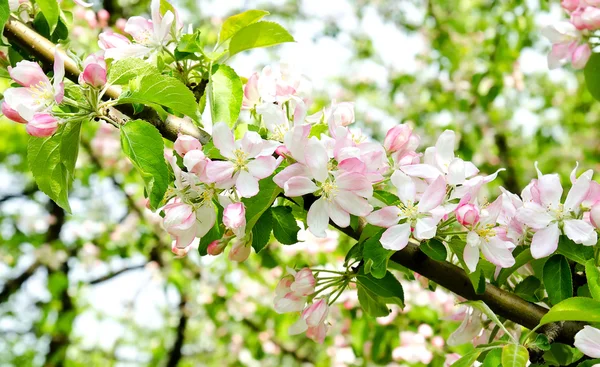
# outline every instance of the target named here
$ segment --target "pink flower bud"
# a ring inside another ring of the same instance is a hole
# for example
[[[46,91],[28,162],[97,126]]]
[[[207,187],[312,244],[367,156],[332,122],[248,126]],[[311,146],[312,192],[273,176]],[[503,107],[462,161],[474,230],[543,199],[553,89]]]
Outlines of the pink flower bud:
[[[440,336],[436,336],[431,339],[431,344],[435,347],[440,349],[443,348],[445,343],[443,338]]]
[[[240,202],[230,204],[224,209],[223,216],[223,222],[227,228],[229,228],[235,231],[242,228],[246,226],[245,209],[244,204]]]
[[[97,18],[96,17],[96,13],[92,10],[91,9],[86,11],[84,17],[88,24],[90,28],[94,29],[95,28],[98,26]]]
[[[192,244],[190,244],[182,248],[178,247],[177,246],[177,242],[174,241],[171,249],[172,253],[176,255],[177,258],[180,258],[185,257],[192,247]]]
[[[309,306],[302,312],[302,316],[306,322],[309,327],[316,327],[325,322],[325,320],[328,314],[329,308],[328,304],[326,300],[322,298],[315,302]]]
[[[228,255],[228,258],[233,261],[242,262],[246,260],[249,256],[251,251],[251,247],[249,243],[245,243],[242,239],[237,241],[235,241]]]
[[[471,204],[464,204],[456,209],[455,212],[457,220],[459,223],[465,226],[475,225],[479,220],[480,217],[479,210],[475,205]]]
[[[586,7],[581,14],[581,20],[586,27],[586,28],[590,30],[594,30],[600,28],[600,9],[593,7]]]
[[[592,52],[590,47],[587,43],[579,46],[575,49],[572,55],[572,64],[575,69],[583,69],[587,63],[590,57]]]
[[[561,5],[566,11],[571,12],[578,8],[580,0],[561,0]]]
[[[290,152],[285,145],[280,145],[275,151],[276,154],[283,157],[290,156],[291,154]]]
[[[91,86],[95,88],[100,88],[106,84],[107,78],[106,63],[103,56],[99,54],[93,54],[88,56],[85,60],[83,65],[84,69],[79,78],[79,83],[82,85],[86,84]]]
[[[600,229],[600,203],[596,203],[596,204],[592,206],[590,213],[590,221],[593,226],[598,229]]]
[[[336,126],[347,126],[351,124],[355,121],[354,107],[354,103],[350,102],[342,102],[335,105],[332,114],[333,121]]]
[[[389,153],[403,150],[408,144],[411,138],[412,134],[412,129],[408,125],[402,124],[392,128],[388,131],[384,140],[384,147]]]
[[[244,92],[242,108],[246,109],[251,109],[255,107],[260,101],[260,94],[258,88],[259,75],[256,71],[248,80],[244,87]]]
[[[202,146],[200,142],[195,138],[189,135],[179,133],[177,138],[174,144],[174,148],[177,153],[182,157],[184,157],[186,153],[192,150],[201,150]]]
[[[164,209],[165,215],[163,219],[163,225],[166,231],[175,236],[193,227],[196,221],[196,217],[193,209],[191,206],[181,202],[176,202],[168,205]]]
[[[99,21],[100,27],[104,28],[105,27],[108,25],[108,22],[110,18],[110,14],[107,10],[103,9],[102,9],[98,11],[97,16]]]
[[[184,166],[188,169],[188,172],[196,174],[202,179],[206,177],[204,176],[206,167],[209,161],[201,150],[192,150],[187,153],[183,159]]]
[[[577,8],[576,10],[571,13],[571,23],[579,30],[581,30],[586,29],[586,25],[583,20],[582,18],[583,10],[585,8]]]
[[[308,268],[302,268],[295,276],[295,281],[291,285],[290,289],[298,295],[301,296],[307,296],[314,293],[316,281],[311,270]]]
[[[431,338],[429,337],[433,336],[433,330],[431,326],[427,324],[420,324],[417,330],[419,334],[426,338]]]
[[[98,44],[100,48],[104,50],[113,48],[126,47],[131,44],[130,40],[126,37],[122,35],[116,33],[102,32],[99,36]]]
[[[19,113],[8,105],[5,101],[2,104],[1,109],[4,116],[13,121],[20,123],[27,123],[27,121],[21,117]]]
[[[115,23],[116,28],[120,31],[123,32],[124,32],[125,27],[127,23],[127,20],[123,18],[119,18]]]
[[[49,114],[41,113],[43,114],[36,114],[27,124],[26,129],[27,133],[32,136],[39,137],[48,137],[54,134],[58,128],[58,120]]]
[[[208,245],[207,249],[207,253],[212,256],[216,256],[222,253],[227,243],[223,241],[217,240],[215,240]]]

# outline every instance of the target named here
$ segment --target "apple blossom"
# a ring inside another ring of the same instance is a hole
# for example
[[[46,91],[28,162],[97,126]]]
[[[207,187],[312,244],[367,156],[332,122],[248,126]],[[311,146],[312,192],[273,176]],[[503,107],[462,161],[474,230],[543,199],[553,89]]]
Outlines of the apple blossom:
[[[226,227],[232,230],[239,237],[243,236],[245,229],[246,223],[245,212],[245,208],[243,203],[240,202],[236,203],[232,203],[225,207],[223,214],[223,222]]]
[[[244,262],[249,256],[251,252],[251,243],[246,242],[244,239],[236,239],[233,243],[228,255],[229,259],[236,262]]]
[[[43,113],[41,114],[35,114],[31,120],[27,123],[26,128],[27,133],[32,136],[37,137],[48,137],[54,134],[58,128],[58,120],[50,114]]]
[[[31,120],[36,113],[42,112],[50,110],[53,105],[62,103],[64,95],[64,86],[63,79],[65,74],[64,65],[64,61],[60,51],[55,51],[54,75],[52,81],[47,77],[41,67],[37,63],[25,60],[18,62],[14,68],[9,68],[9,73],[12,79],[23,87],[11,88],[7,89],[4,93],[5,102],[10,109],[17,112],[21,118],[27,121]]]
[[[387,206],[370,214],[365,220],[371,224],[388,229],[382,234],[380,242],[385,249],[398,251],[402,250],[408,243],[411,233],[418,241],[435,237],[438,223],[446,213],[441,205],[446,195],[446,184],[444,178],[440,176],[429,185],[419,198],[417,194],[417,187],[413,179],[400,171],[395,171],[391,177],[391,181],[396,189],[401,202],[398,206]]]
[[[209,161],[206,170],[207,177],[219,187],[225,189],[235,186],[242,197],[251,197],[257,194],[259,189],[258,181],[271,175],[279,163],[272,155],[279,143],[263,140],[256,132],[248,131],[241,140],[235,141],[233,134],[225,123],[217,123],[213,128],[213,141],[215,146],[226,159],[225,161]]]
[[[465,203],[467,204],[459,205],[455,210],[455,214],[458,222],[464,226],[476,224],[479,220],[480,216],[480,212],[477,206],[470,203]]]
[[[390,129],[386,134],[383,145],[386,151],[390,153],[400,152],[404,152],[406,150],[414,150],[418,145],[418,137],[412,133],[412,129],[409,125],[401,124]]]
[[[448,337],[447,344],[450,346],[458,346],[470,342],[475,338],[479,336],[483,330],[483,314],[477,309],[470,307],[463,307],[463,320],[460,326]]]
[[[297,322],[290,326],[289,333],[291,335],[299,334],[306,331],[307,337],[308,337],[319,343],[323,343],[325,337],[327,332],[327,325],[325,324],[329,309],[329,305],[325,299],[321,298],[305,308]]]
[[[576,243],[588,246],[595,245],[597,241],[597,233],[592,225],[582,219],[578,219],[577,215],[580,211],[580,205],[585,198],[589,190],[593,172],[589,170],[583,173],[572,186],[563,205],[560,201],[563,191],[558,174],[542,174],[535,163],[538,174],[537,185],[539,192],[540,203],[530,201],[524,202],[522,207],[517,210],[517,219],[535,231],[531,243],[531,253],[534,258],[543,258],[556,251],[561,232]]]
[[[83,67],[83,71],[79,77],[79,83],[83,85],[86,84],[91,86],[95,88],[100,88],[106,84],[107,79],[106,63],[103,56],[101,52],[97,54],[90,55],[84,60]]]
[[[174,148],[177,153],[182,157],[184,157],[186,153],[192,150],[201,150],[202,146],[199,140],[189,135],[179,133],[177,138],[174,143]]]
[[[590,221],[593,226],[597,229],[599,229],[600,227],[600,203],[597,203],[591,208],[590,213]]]
[[[587,325],[585,325],[582,330],[578,332],[575,336],[574,346],[587,356],[594,358],[600,358],[600,330],[594,327]]]
[[[4,101],[3,101],[1,106],[2,112],[4,116],[13,121],[20,123],[27,123],[27,121],[21,117],[17,111],[13,109]]]
[[[575,25],[570,22],[563,21],[547,26],[542,29],[542,33],[552,44],[552,49],[548,56],[548,66],[551,70],[559,67],[570,61],[575,60],[578,67],[582,67],[588,60],[584,58],[587,52],[585,49],[578,49],[578,55],[573,55],[578,48],[578,44],[581,38],[581,34]],[[579,15],[575,15],[576,17],[580,17]],[[582,25],[583,27],[583,21],[581,21]]]

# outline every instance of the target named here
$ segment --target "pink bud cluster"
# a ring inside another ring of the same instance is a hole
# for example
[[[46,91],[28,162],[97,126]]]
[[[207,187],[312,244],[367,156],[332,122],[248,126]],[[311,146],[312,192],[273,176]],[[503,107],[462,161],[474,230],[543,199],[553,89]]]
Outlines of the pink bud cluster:
[[[550,69],[557,68],[565,64],[570,63],[576,69],[580,69],[584,68],[592,53],[592,49],[588,40],[592,33],[600,28],[600,3],[594,0],[562,0],[561,4],[564,10],[568,13],[570,17],[569,21],[562,21],[558,23],[547,26],[542,30],[542,34],[552,42],[552,49],[548,56],[548,64]]]

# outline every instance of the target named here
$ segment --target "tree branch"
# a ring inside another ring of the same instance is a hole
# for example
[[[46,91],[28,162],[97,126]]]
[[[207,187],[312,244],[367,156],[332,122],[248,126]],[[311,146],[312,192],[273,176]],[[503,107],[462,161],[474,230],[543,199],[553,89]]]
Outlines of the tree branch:
[[[40,266],[39,262],[34,262],[22,273],[18,276],[5,282],[4,286],[0,294],[0,304],[6,302],[10,297],[13,294],[20,289],[25,282],[31,277]]]
[[[88,284],[93,285],[101,283],[109,280],[122,274],[126,272],[144,268],[147,264],[145,263],[143,264],[134,265],[132,266],[123,268],[100,277],[92,280],[88,282]]]
[[[54,61],[54,56],[57,46],[21,22],[13,16],[11,16],[5,26],[4,34],[10,42],[14,43],[34,56],[38,60],[48,65],[53,65]],[[176,122],[169,120],[163,121],[153,109],[147,107],[141,112],[140,117],[154,125],[161,133],[164,138],[174,141],[179,133],[190,135],[195,137],[204,144],[209,141],[210,135],[192,123],[181,120]],[[62,55],[64,59],[66,76],[75,83],[78,83],[78,77],[81,72],[76,62],[69,57],[59,48],[58,50]],[[113,99],[118,99],[121,93],[120,88],[113,86],[106,90],[105,97]],[[124,113],[132,117],[133,113],[133,106],[129,105],[121,105],[115,108]]]
[[[178,325],[176,331],[176,338],[174,343],[169,354],[169,358],[166,367],[176,367],[179,363],[182,358],[182,347],[185,340],[185,332],[188,320],[188,314],[186,308],[188,300],[187,299],[187,295],[181,292],[181,300],[179,305],[180,317]]]

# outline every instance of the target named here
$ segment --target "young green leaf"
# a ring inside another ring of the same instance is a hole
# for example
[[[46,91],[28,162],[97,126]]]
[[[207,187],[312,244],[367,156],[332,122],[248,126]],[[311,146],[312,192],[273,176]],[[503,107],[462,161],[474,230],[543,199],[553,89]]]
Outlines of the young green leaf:
[[[481,367],[496,367],[501,366],[501,363],[502,349],[494,349],[490,351],[489,351],[486,356]]]
[[[571,271],[568,262],[564,256],[560,255],[554,255],[545,263],[543,270],[543,280],[550,302],[555,305],[568,298],[573,296],[573,287]]]
[[[589,298],[579,297],[572,297],[574,298],[569,298],[553,306],[547,314],[543,316],[540,322],[540,325],[558,321],[582,321],[591,323],[600,322],[600,301]]]
[[[600,359],[592,359],[594,360],[590,360],[584,361],[578,364],[577,367],[593,367],[596,365],[600,364]]]
[[[259,190],[258,194],[250,198],[243,198],[242,201],[246,209],[246,233],[249,233],[255,225],[263,213],[269,209],[281,191],[281,189],[273,182],[272,177],[265,178],[259,181]]]
[[[600,271],[596,265],[594,259],[591,259],[586,262],[585,269],[588,285],[590,293],[595,300],[600,301]]]
[[[532,345],[541,350],[545,351],[550,350],[550,343],[547,336],[543,334],[538,334],[535,340],[529,345]]]
[[[47,21],[50,28],[50,33],[53,33],[58,23],[60,15],[60,8],[57,0],[35,0]]]
[[[229,46],[230,57],[242,51],[255,48],[263,47],[267,47],[287,42],[295,42],[294,38],[289,34],[287,30],[277,23],[265,21],[251,24],[238,31],[231,39]]]
[[[529,276],[523,280],[523,281],[516,285],[515,290],[515,294],[528,301],[533,302],[537,302],[538,300],[535,296],[535,292],[540,288],[541,284],[540,280],[534,276]]]
[[[232,37],[239,31],[245,27],[249,25],[257,22],[265,16],[269,14],[269,12],[261,10],[249,10],[244,12],[231,16],[225,20],[221,28],[219,35],[219,43],[221,44],[228,40]]]
[[[8,0],[0,0],[0,34],[2,34],[6,23],[8,20],[10,16],[10,9]]]
[[[566,236],[560,236],[559,243],[557,250],[557,253],[563,255],[570,260],[574,261],[580,264],[585,265],[587,260],[594,258],[594,252],[592,246],[583,246],[576,244]]]
[[[158,75],[161,73],[150,64],[145,62],[140,62],[140,58],[128,58],[120,60],[113,61],[108,70],[107,75],[107,83],[114,85],[124,85],[133,79],[142,76],[154,74]]]
[[[129,89],[122,93],[118,101],[124,103],[157,104],[169,108],[175,112],[186,115],[195,120],[198,120],[198,105],[192,92],[178,79],[169,76],[152,73],[137,78],[129,82]]]
[[[526,348],[520,345],[516,344],[508,344],[502,348],[502,367],[525,367],[529,359],[529,354]]]
[[[477,359],[483,351],[484,350],[478,349],[476,349],[466,354],[458,360],[451,365],[453,367],[472,367],[477,360]]]
[[[447,257],[447,252],[446,248],[443,243],[438,240],[434,239],[430,239],[430,240],[423,242],[419,247],[421,251],[431,258],[438,261],[445,261]]]
[[[357,289],[358,291],[358,299],[361,306],[364,311],[369,315],[373,317],[380,317],[387,316],[390,311],[387,307],[385,303],[375,294],[374,294],[361,285],[358,285]]]
[[[292,212],[292,208],[288,206],[278,206],[272,208],[273,226],[273,233],[275,237],[281,244],[288,245],[294,244],[298,242],[297,234],[300,229]]]
[[[508,279],[508,277],[525,264],[530,262],[533,258],[530,251],[529,247],[527,247],[515,257],[515,263],[512,267],[503,269],[500,272],[497,279],[497,285],[501,285],[505,284]]]
[[[68,192],[74,179],[75,164],[78,156],[81,125],[81,122],[70,122],[62,125],[53,136],[46,138],[42,138],[30,137],[27,149],[28,165],[40,190],[47,195],[62,208],[70,213],[71,209],[68,200]]]
[[[273,219],[272,210],[276,208],[268,208],[260,217],[252,229],[252,246],[257,254],[269,243],[271,233],[273,226]]]
[[[365,273],[370,273],[377,278],[382,278],[386,275],[388,262],[394,251],[387,250],[383,248],[380,242],[381,235],[386,229],[381,229],[378,233],[364,241],[363,247],[363,255],[365,263]]]
[[[164,145],[162,137],[159,132],[153,125],[141,120],[134,120],[128,122],[121,127],[121,143],[123,151],[127,155],[142,177],[144,181],[147,194],[149,198],[150,207],[154,209],[158,208],[168,187],[169,179],[169,172],[164,157]]]
[[[209,83],[209,96],[212,120],[216,122],[225,122],[231,127],[233,127],[239,116],[242,104],[243,96],[242,82],[239,77],[231,67],[217,64],[213,66],[212,74]]]

